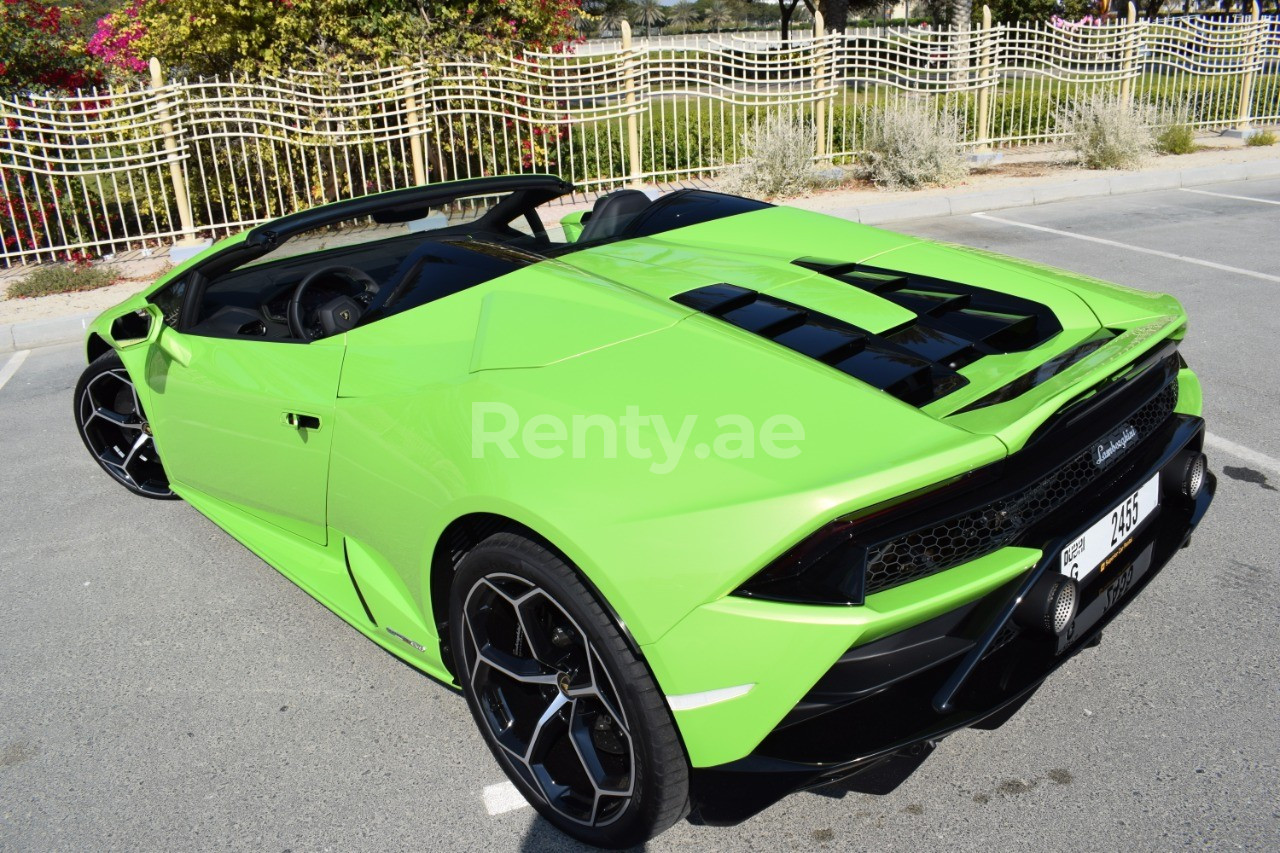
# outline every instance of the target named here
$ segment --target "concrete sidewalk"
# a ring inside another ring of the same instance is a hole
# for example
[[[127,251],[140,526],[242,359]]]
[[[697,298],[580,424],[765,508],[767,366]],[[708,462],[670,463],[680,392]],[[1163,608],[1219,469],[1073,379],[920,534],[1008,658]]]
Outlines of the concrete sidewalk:
[[[1165,190],[1209,184],[1280,177],[1280,157],[1273,156],[1267,159],[1196,167],[1127,172],[1092,172],[1086,177],[1065,181],[1052,174],[1043,182],[1029,182],[993,190],[942,192],[926,190],[882,202],[873,201],[857,204],[843,204],[835,197],[817,196],[788,201],[789,205],[817,211],[866,224],[879,225],[902,221],[1029,206],[1071,200]]]
[[[1280,155],[1263,156],[1261,149],[1258,157],[1239,162],[1183,167],[1159,163],[1142,171],[1076,174],[1073,179],[1064,180],[1062,174],[1046,174],[1042,180],[1028,179],[996,189],[972,189],[957,188],[888,193],[865,191],[834,191],[787,201],[788,205],[829,214],[865,224],[882,225],[914,219],[945,216],[1036,205],[1061,201],[1175,189],[1200,185],[1280,177]],[[0,353],[80,340],[98,310],[15,323],[0,324]],[[889,194],[896,197],[876,200]]]

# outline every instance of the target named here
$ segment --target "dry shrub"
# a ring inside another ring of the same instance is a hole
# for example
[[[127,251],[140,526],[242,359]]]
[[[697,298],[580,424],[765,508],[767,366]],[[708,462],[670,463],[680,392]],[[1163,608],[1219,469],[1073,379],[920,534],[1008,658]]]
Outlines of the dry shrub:
[[[5,293],[8,298],[24,298],[97,289],[108,286],[116,282],[120,276],[107,268],[67,264],[54,264],[39,267],[8,286]]]
[[[747,154],[740,164],[723,175],[720,186],[726,192],[760,199],[796,196],[811,190],[823,181],[812,164],[818,146],[815,127],[802,117],[783,113],[774,113],[751,125],[742,135],[742,148]]]
[[[1273,145],[1277,142],[1277,137],[1276,133],[1270,130],[1262,130],[1248,137],[1245,141],[1246,145],[1252,147],[1261,147]]]
[[[939,111],[927,103],[907,101],[890,108],[877,111],[869,120],[864,150],[858,157],[859,175],[883,188],[894,189],[953,184],[964,179],[968,173],[966,158],[959,145],[961,134],[959,117],[952,113]]]
[[[1149,126],[1153,120],[1149,107],[1127,103],[1112,92],[1096,91],[1086,96],[1076,99],[1058,116],[1058,125],[1067,135],[1080,163],[1090,169],[1132,169],[1141,166],[1156,149],[1156,142]]]

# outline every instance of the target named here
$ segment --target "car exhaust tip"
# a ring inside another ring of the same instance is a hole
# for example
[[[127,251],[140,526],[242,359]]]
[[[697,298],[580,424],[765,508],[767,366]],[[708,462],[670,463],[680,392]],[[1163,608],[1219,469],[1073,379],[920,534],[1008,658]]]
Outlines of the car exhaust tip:
[[[1204,453],[1198,452],[1193,454],[1187,466],[1183,484],[1183,493],[1189,500],[1194,500],[1198,497],[1206,482],[1207,466],[1207,458]]]
[[[1037,582],[1017,606],[1013,618],[1021,627],[1042,630],[1054,636],[1060,635],[1067,630],[1076,614],[1079,598],[1078,584],[1072,578],[1062,575],[1047,575]]]
[[[1202,451],[1188,450],[1178,456],[1166,469],[1166,486],[1169,491],[1175,492],[1187,501],[1194,502],[1199,496],[1207,481],[1208,470],[1207,457]]]

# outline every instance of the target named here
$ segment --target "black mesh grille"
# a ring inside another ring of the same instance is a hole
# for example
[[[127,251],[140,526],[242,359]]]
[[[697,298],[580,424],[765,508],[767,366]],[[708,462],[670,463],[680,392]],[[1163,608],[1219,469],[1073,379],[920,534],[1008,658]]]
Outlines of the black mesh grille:
[[[1011,620],[1003,626],[986,651],[982,655],[983,659],[987,658],[1016,638],[1021,631]]]
[[[1036,483],[1008,497],[988,504],[940,523],[873,546],[868,550],[865,586],[866,594],[878,592],[940,572],[990,553],[1013,542],[1021,533],[1078,494],[1106,472],[1095,465],[1091,449],[1080,453]],[[1178,397],[1176,377],[1126,421],[1138,433],[1135,445],[1153,433],[1173,413]]]

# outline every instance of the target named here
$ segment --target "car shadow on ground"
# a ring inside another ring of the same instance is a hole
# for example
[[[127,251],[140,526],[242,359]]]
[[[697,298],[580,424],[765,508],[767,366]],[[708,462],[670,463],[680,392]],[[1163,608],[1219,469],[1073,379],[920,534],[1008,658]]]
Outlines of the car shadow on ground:
[[[537,816],[531,823],[519,849],[524,853],[586,853],[598,853],[598,849],[581,843],[562,833],[543,818]],[[645,850],[645,844],[628,849],[635,851]]]

